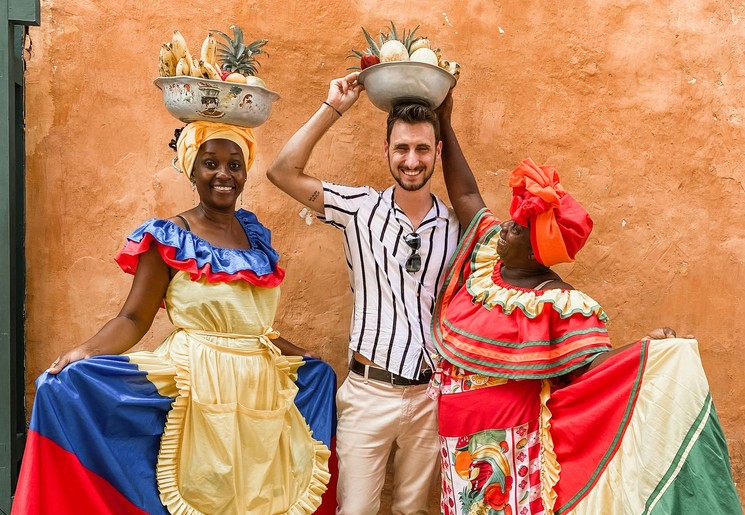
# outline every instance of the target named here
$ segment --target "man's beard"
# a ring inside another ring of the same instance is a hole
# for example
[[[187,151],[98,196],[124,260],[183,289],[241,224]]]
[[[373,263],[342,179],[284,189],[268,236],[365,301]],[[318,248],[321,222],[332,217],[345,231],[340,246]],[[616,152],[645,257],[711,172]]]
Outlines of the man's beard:
[[[422,171],[420,177],[424,177],[421,183],[415,184],[405,184],[403,180],[404,173],[399,168],[398,175],[394,173],[390,162],[390,158],[388,159],[389,169],[393,178],[401,188],[407,191],[417,191],[426,185],[433,175],[436,164],[436,156],[433,161],[431,169]]]

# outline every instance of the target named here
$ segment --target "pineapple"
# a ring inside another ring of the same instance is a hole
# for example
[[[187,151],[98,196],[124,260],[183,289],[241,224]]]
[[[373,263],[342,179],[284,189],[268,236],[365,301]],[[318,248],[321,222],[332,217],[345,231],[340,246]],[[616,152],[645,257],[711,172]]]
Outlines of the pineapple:
[[[247,77],[257,75],[257,66],[261,66],[256,57],[260,54],[264,54],[269,55],[262,49],[267,43],[268,39],[261,39],[254,41],[247,45],[244,43],[243,30],[238,26],[234,25],[230,27],[233,33],[233,38],[224,33],[216,30],[211,31],[223,37],[225,43],[217,41],[217,57],[222,61],[221,70],[223,79],[227,76],[234,73],[238,73]]]
[[[369,46],[365,51],[354,50],[346,57],[359,60],[360,65],[349,67],[348,70],[363,70],[370,66],[383,62],[408,61],[420,62],[439,67],[447,71],[458,80],[460,73],[460,64],[443,59],[441,49],[434,47],[426,37],[416,36],[419,24],[412,31],[403,30],[400,34],[391,20],[389,32],[380,31],[377,40],[362,26],[362,31]]]
[[[414,36],[419,27],[419,24],[412,30],[407,33],[407,31],[405,28],[399,38],[394,22],[390,21],[391,27],[391,33],[388,37],[388,40],[399,40],[404,46],[409,54],[413,53],[412,52],[412,44],[416,41],[423,38],[415,38]]]

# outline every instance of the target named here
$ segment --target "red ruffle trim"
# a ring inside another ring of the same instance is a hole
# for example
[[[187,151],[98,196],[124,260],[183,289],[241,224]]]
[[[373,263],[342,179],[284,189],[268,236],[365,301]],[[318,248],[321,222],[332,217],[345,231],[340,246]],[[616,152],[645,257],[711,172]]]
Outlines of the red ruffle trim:
[[[195,259],[180,260],[176,258],[176,248],[160,243],[151,234],[146,233],[140,242],[128,240],[126,246],[113,258],[125,273],[135,274],[139,260],[139,256],[148,250],[154,241],[159,253],[164,262],[175,269],[189,273],[193,281],[205,276],[209,282],[229,282],[241,280],[248,282],[256,286],[270,288],[279,286],[284,278],[285,270],[277,266],[272,274],[260,276],[250,270],[241,270],[231,274],[224,272],[212,272],[210,263],[206,263],[200,270]]]

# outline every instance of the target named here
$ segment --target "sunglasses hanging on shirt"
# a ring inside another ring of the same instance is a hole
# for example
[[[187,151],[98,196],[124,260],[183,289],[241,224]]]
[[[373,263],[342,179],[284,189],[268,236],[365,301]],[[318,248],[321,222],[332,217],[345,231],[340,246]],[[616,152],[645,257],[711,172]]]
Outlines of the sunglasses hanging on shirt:
[[[408,273],[417,273],[421,268],[421,257],[418,251],[421,246],[421,238],[419,234],[413,232],[404,236],[404,242],[411,248],[411,253],[405,263],[405,268]]]

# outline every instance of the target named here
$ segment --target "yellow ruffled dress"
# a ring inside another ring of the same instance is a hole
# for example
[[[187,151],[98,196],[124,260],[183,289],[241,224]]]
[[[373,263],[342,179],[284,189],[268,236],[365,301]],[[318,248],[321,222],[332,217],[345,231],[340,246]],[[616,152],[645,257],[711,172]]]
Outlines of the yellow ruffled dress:
[[[336,381],[332,368],[319,360],[283,356],[271,340],[278,335],[271,328],[277,308],[284,271],[277,265],[279,257],[271,245],[271,234],[248,210],[235,213],[250,242],[249,250],[218,248],[167,220],[151,219],[134,231],[115,260],[125,272],[135,273],[142,253],[154,248],[174,272],[163,301],[175,330],[155,351],[89,358],[72,363],[56,375],[44,374],[36,381],[37,389],[13,511],[17,515],[166,515],[170,514],[253,515],[329,513],[334,508],[332,499],[321,500],[329,481],[328,462],[335,421],[334,400]]]
[[[165,304],[171,321],[178,329],[154,352],[175,365],[176,398],[168,416],[158,459],[157,478],[162,500],[172,514],[246,514],[312,513],[318,505],[328,478],[328,448],[313,439],[302,416],[293,403],[297,390],[293,377],[302,359],[282,356],[270,339],[274,335],[270,329],[279,298],[279,288],[262,288],[243,281],[209,283],[205,278],[192,282],[187,272],[179,271],[169,285]],[[140,361],[132,354],[130,360]]]
[[[293,402],[298,391],[295,381],[302,357],[284,356],[270,340],[279,335],[271,328],[280,299],[280,288],[270,274],[260,277],[246,267],[260,270],[262,265],[256,258],[274,252],[268,245],[268,232],[251,213],[239,211],[237,215],[248,235],[253,251],[212,248],[208,243],[168,222],[156,219],[148,225],[135,232],[117,261],[127,270],[122,254],[138,254],[153,239],[165,261],[178,270],[170,282],[165,299],[165,306],[170,320],[177,329],[154,351],[129,354],[130,361],[149,371],[148,379],[164,394],[175,398],[162,437],[156,473],[161,500],[173,515],[190,514],[227,515],[310,514],[318,507],[329,480],[328,463],[330,451],[323,443],[314,439],[306,422]],[[239,271],[232,270],[224,262],[245,261],[249,265],[238,265]],[[219,254],[206,258],[199,256],[206,252]],[[196,254],[196,259],[187,259],[190,253]],[[174,254],[170,245],[178,246]],[[223,265],[227,271],[217,271]]]

